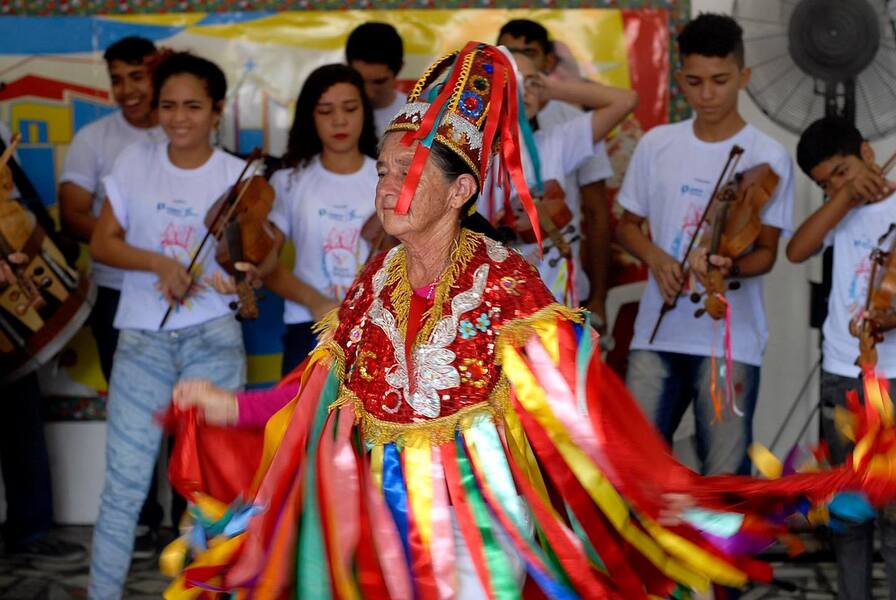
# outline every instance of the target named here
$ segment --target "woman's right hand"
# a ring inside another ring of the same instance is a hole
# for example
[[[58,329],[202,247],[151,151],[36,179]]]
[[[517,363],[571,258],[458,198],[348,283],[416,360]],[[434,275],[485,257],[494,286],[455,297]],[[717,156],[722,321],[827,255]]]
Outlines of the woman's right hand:
[[[229,426],[237,423],[239,416],[238,402],[235,393],[223,389],[205,380],[183,380],[176,384],[173,393],[173,399],[174,405],[181,409],[185,410],[195,406],[200,412],[207,424],[218,426]]]
[[[169,303],[176,303],[183,300],[190,288],[192,282],[191,278],[186,269],[179,261],[164,255],[158,255],[153,271],[156,273],[159,279],[157,286],[165,297]]]
[[[682,287],[684,279],[684,275],[678,262],[673,258],[661,250],[657,249],[657,254],[652,260],[648,261],[648,267],[654,275],[665,303],[669,305],[673,304],[678,293]]]

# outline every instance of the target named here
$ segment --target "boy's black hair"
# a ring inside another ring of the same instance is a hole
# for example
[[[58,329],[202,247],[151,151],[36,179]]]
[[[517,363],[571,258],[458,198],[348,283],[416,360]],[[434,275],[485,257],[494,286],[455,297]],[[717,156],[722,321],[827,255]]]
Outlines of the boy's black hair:
[[[503,25],[498,34],[498,39],[505,34],[517,38],[522,38],[525,42],[530,43],[534,42],[539,44],[542,48],[545,54],[547,54],[553,51],[553,45],[549,37],[549,34],[545,27],[534,21],[526,19],[516,19],[507,22]]]
[[[157,54],[157,48],[153,42],[145,38],[137,36],[128,36],[117,41],[109,46],[105,51],[103,57],[107,63],[117,60],[133,65],[137,65],[142,64],[147,56],[151,56]]]
[[[373,109],[364,92],[364,81],[355,69],[343,64],[328,64],[320,67],[313,71],[306,80],[299,94],[296,104],[294,117],[288,138],[286,154],[283,159],[285,165],[289,167],[304,167],[315,156],[323,151],[323,145],[315,125],[314,111],[322,95],[331,87],[340,83],[348,83],[358,90],[364,117],[361,133],[358,143],[359,150],[366,156],[376,159],[378,142],[375,129]]]
[[[188,52],[175,52],[166,57],[158,66],[153,74],[153,85],[154,91],[153,106],[157,108],[161,88],[170,77],[183,74],[191,74],[204,83],[205,88],[215,107],[226,98],[227,82],[224,72],[213,62]]]
[[[679,34],[677,39],[679,51],[682,59],[689,55],[697,55],[722,58],[733,55],[739,67],[744,68],[744,54],[743,31],[739,24],[730,16],[711,13],[702,13],[686,25]]]
[[[374,64],[384,64],[396,75],[400,72],[404,61],[403,41],[395,28],[390,24],[378,22],[367,22],[356,27],[350,34],[346,43],[346,61],[350,64],[356,60]]]
[[[821,163],[835,156],[847,156],[852,155],[861,158],[861,146],[865,140],[857,128],[848,120],[842,117],[830,116],[816,120],[801,134],[796,151],[796,157],[799,167],[806,175],[811,177],[810,172]]]

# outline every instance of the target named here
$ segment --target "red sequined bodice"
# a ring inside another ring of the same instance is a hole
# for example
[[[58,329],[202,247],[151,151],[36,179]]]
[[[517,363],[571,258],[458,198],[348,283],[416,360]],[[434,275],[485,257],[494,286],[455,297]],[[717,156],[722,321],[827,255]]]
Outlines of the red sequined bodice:
[[[378,420],[394,424],[420,423],[452,416],[465,409],[487,401],[502,376],[495,355],[497,338],[504,323],[529,316],[553,302],[553,298],[540,279],[536,270],[520,256],[498,243],[479,235],[465,232],[470,249],[469,255],[453,259],[462,263],[453,281],[435,301],[441,306],[441,314],[431,309],[424,317],[424,326],[411,352],[412,369],[406,364],[404,314],[399,287],[410,289],[404,274],[403,255],[400,247],[372,263],[350,289],[341,308],[334,339],[344,354],[346,368],[344,386],[357,400],[364,412]]]

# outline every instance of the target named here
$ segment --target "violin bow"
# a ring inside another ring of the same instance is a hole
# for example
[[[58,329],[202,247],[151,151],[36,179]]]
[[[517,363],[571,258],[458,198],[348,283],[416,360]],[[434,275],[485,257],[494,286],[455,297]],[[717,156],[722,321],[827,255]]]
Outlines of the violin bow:
[[[679,269],[682,273],[682,279],[671,304],[664,302],[649,339],[649,344],[653,343],[665,315],[676,307],[678,299],[682,292],[687,279],[685,275],[687,262],[689,256],[712,207],[715,203],[724,180],[726,185],[732,178],[737,165],[744,151],[742,147],[734,145],[731,149],[727,160],[713,190],[711,197],[703,211],[685,252],[679,262]]]
[[[212,237],[219,239],[224,230],[216,232],[215,224],[219,223],[223,215],[224,222],[228,222],[249,186],[245,184],[250,178],[245,176],[249,169],[254,168],[252,176],[256,175],[261,167],[261,149],[256,146],[250,154],[242,171],[230,192],[226,201],[222,202],[212,222],[212,226],[208,227],[206,233],[193,254],[187,268],[187,272],[191,279],[192,286],[193,271],[208,241]],[[160,323],[158,330],[162,331],[174,308],[183,298],[179,298],[176,303],[170,303]],[[238,188],[238,193],[234,193]]]

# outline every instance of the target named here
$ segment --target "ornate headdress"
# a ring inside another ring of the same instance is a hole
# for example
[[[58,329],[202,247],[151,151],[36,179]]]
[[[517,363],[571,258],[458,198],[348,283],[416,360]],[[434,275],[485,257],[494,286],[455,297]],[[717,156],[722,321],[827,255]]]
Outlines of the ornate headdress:
[[[409,94],[407,103],[386,128],[386,132],[405,131],[402,143],[410,146],[415,140],[419,142],[395,209],[398,214],[407,213],[433,142],[438,141],[453,151],[469,165],[477,177],[481,191],[489,169],[495,170],[496,181],[512,180],[540,244],[541,236],[536,210],[524,177],[520,149],[520,130],[525,118],[513,60],[508,53],[494,46],[470,41],[462,50],[439,59],[428,68]]]

